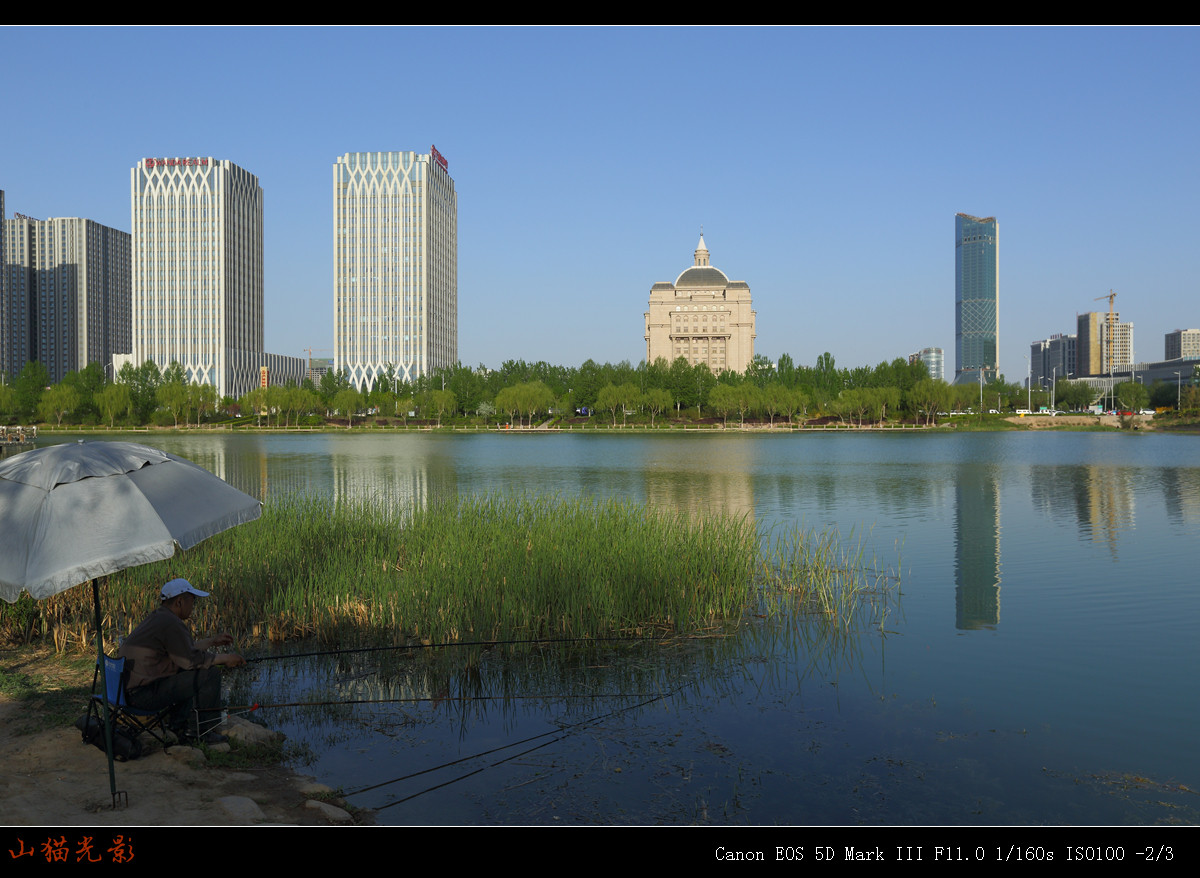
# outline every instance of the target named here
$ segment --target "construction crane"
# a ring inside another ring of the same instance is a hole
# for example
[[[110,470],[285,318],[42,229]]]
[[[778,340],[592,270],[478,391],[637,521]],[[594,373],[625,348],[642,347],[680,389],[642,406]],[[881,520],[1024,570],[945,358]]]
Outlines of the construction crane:
[[[306,376],[311,377],[313,367],[312,363],[314,351],[322,352],[326,352],[332,349],[314,348],[310,346],[302,349],[308,353],[308,364]]]
[[[1110,289],[1110,293],[1096,298],[1093,301],[1097,301],[1108,298],[1109,304],[1109,316],[1105,329],[1106,337],[1105,351],[1107,363],[1106,364],[1106,372],[1111,375],[1112,369],[1112,351],[1115,341],[1115,329],[1114,322],[1115,318],[1114,309],[1114,299],[1117,294]]]

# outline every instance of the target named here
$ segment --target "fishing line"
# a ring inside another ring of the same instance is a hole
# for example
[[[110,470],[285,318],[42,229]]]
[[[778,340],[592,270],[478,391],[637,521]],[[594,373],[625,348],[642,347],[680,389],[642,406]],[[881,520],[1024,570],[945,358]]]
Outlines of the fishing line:
[[[347,796],[356,795],[486,756],[553,735],[557,737],[459,776],[380,806],[374,809],[378,811],[399,804],[473,776],[487,769],[496,767],[562,740],[606,719],[653,703],[672,696],[683,687],[668,692],[656,695],[640,703],[622,708],[576,723],[568,724],[564,727],[539,734],[504,745],[454,760],[397,778],[343,794]]]
[[[578,638],[520,639],[464,642],[460,641],[420,644],[365,647],[273,655],[246,659],[246,664],[296,658],[358,653],[401,650],[413,650],[456,647],[487,646],[530,644],[626,642],[643,642],[649,638],[627,637],[590,637]]]
[[[549,693],[547,694],[483,696],[434,696],[385,699],[364,699],[278,703],[270,704],[238,705],[225,708],[230,712],[247,712],[259,709],[329,706],[433,702],[470,701],[522,700],[557,700],[611,698],[641,698],[648,697],[649,693],[623,693],[565,694]],[[655,697],[665,697],[673,693],[661,693]]]

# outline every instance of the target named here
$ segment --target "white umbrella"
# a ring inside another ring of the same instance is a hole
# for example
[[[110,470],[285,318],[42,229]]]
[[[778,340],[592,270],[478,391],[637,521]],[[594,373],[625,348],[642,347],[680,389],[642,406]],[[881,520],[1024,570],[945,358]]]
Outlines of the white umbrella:
[[[192,462],[147,446],[115,442],[84,442],[39,448],[0,462],[0,597],[14,603],[23,589],[38,600],[100,576],[172,556],[176,545],[186,550],[210,536],[259,517],[262,504]]]
[[[118,442],[83,442],[38,448],[0,462],[0,598],[15,603],[23,590],[39,600],[91,580],[95,605],[98,661],[103,672],[103,646],[97,577],[172,556],[176,545],[186,550],[212,535],[259,517],[262,503],[187,460],[143,445]],[[105,707],[110,779],[115,804],[117,795],[111,753],[111,731],[106,702]]]

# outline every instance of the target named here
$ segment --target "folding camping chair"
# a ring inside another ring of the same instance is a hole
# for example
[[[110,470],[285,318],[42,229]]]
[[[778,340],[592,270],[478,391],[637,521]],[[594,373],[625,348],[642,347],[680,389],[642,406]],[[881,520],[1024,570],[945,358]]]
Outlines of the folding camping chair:
[[[142,748],[138,738],[143,733],[148,733],[166,748],[170,745],[165,735],[166,729],[165,721],[172,711],[172,706],[154,710],[147,710],[128,705],[126,697],[126,686],[128,675],[125,657],[112,657],[105,655],[103,659],[105,672],[102,678],[98,661],[94,675],[92,692],[87,715],[79,720],[84,743],[92,743],[101,749],[105,749],[103,712],[106,699],[112,713],[113,735],[113,757],[122,762],[140,756]],[[99,692],[101,678],[107,683],[106,692]]]

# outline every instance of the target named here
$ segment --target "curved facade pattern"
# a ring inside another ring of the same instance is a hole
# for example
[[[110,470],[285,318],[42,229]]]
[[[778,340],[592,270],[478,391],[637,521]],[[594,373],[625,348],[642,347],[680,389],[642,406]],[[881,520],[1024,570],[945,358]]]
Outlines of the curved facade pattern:
[[[457,362],[457,204],[455,188],[444,158],[433,148],[429,154],[394,152],[346,153],[333,166],[335,370],[346,370],[353,385],[362,391],[392,369],[399,380],[408,381]]]
[[[955,383],[979,380],[979,371],[983,371],[985,380],[991,380],[998,375],[998,223],[994,217],[980,218],[959,212],[955,219],[956,229],[955,242],[956,250],[955,291],[956,313],[956,368]]]
[[[682,356],[691,364],[706,363],[713,373],[729,370],[743,373],[753,361],[756,313],[752,309],[750,287],[745,281],[732,281],[720,270],[710,265],[709,255],[702,235],[694,255],[694,264],[679,274],[674,283],[660,282],[653,284],[645,319],[646,361],[651,363],[660,356],[670,362]]]
[[[146,158],[131,170],[133,262],[133,313],[131,361],[136,365],[150,359],[164,369],[173,362],[181,363],[190,382],[213,384],[220,395],[240,396],[259,384],[258,362],[264,349],[263,192],[256,176],[226,160],[207,158]],[[275,358],[281,363],[296,358]]]

